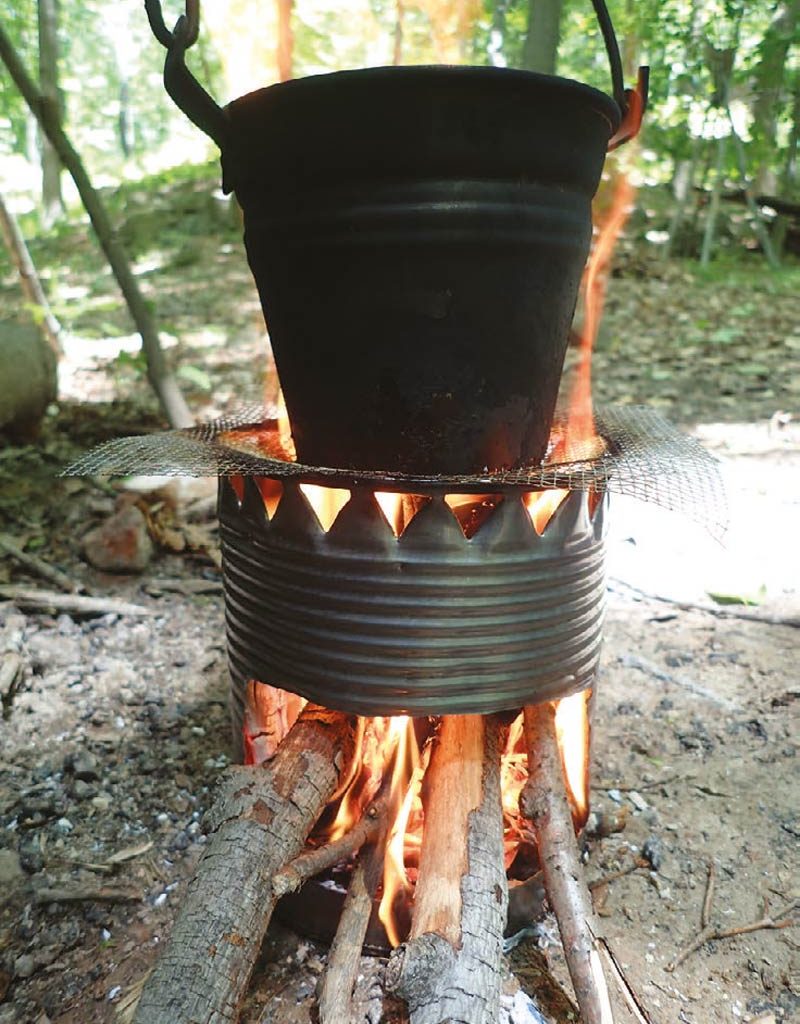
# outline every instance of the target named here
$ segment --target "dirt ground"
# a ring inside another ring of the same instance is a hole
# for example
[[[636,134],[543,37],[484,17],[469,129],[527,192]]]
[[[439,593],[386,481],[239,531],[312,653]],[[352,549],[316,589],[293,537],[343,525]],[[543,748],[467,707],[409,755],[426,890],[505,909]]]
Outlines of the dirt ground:
[[[604,401],[654,401],[693,430],[721,458],[729,492],[731,527],[724,548],[681,517],[626,499],[612,499],[608,545],[609,606],[593,723],[592,826],[584,837],[587,878],[601,880],[645,857],[647,864],[595,888],[594,894],[611,947],[654,1022],[690,1024],[800,1021],[797,739],[800,552],[796,537],[800,497],[800,429],[791,418],[800,384],[785,356],[800,346],[800,311],[785,293],[756,296],[770,341],[759,369],[724,373],[724,387],[709,386],[718,354],[692,311],[701,303],[674,267],[663,280],[623,277],[612,291],[601,363]],[[231,760],[222,602],[212,520],[201,490],[141,497],[156,543],[155,556],[141,573],[125,576],[98,573],[82,557],[81,538],[113,511],[119,489],[104,482],[54,478],[71,457],[106,436],[147,431],[157,426],[141,386],[84,339],[67,346],[64,397],[90,396],[97,404],[53,409],[37,446],[0,447],[0,531],[98,597],[120,598],[139,606],[141,614],[59,615],[0,598],[0,669],[18,655],[22,671],[2,696],[0,771],[0,1024],[117,1024],[128,1019],[141,980],[158,955],[204,843],[202,820],[217,773]],[[309,1022],[325,951],[274,923],[245,1013],[245,1024]],[[244,396],[244,370],[264,342],[251,289],[238,263],[230,294],[242,295],[225,349],[180,310],[181,358],[206,362],[226,387],[196,398],[199,410],[208,415]],[[555,977],[568,986],[553,920],[549,916],[511,951],[505,1020],[564,1024],[570,1013],[546,1005],[540,983],[541,955]],[[666,288],[697,336],[690,359],[677,349],[647,357],[667,329],[657,296]],[[644,294],[641,349],[623,366],[614,346],[635,298]],[[711,876],[710,924],[719,931],[743,927],[741,934],[708,941],[670,971],[668,967],[698,934]],[[51,586],[9,556],[0,563],[0,586]],[[792,927],[745,929],[765,917]],[[365,987],[381,965],[365,960]],[[513,994],[518,984],[540,1008]],[[123,393],[133,400],[102,404]],[[636,1019],[622,1008],[619,1023]],[[625,827],[607,835],[609,821]]]

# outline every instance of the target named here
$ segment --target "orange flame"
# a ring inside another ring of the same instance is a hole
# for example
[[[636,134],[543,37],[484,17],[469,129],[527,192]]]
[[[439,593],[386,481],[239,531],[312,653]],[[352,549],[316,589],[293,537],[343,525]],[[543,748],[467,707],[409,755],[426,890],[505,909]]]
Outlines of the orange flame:
[[[579,340],[578,360],[574,372],[565,431],[556,439],[551,455],[551,461],[565,461],[592,458],[602,450],[602,442],[596,433],[593,412],[591,372],[593,351],[601,318],[612,254],[618,237],[631,212],[634,189],[627,176],[621,172],[614,183],[609,210],[597,232],[595,242],[583,277],[584,318]]]
[[[574,816],[581,825],[585,822],[589,807],[589,772],[590,732],[589,709],[590,691],[581,691],[557,702],[555,718],[556,731],[568,793]]]

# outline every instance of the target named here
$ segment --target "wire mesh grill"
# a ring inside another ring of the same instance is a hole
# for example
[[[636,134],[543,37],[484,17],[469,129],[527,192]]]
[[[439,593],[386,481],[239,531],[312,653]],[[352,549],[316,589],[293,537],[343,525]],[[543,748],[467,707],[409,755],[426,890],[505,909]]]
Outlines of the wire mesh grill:
[[[718,463],[696,440],[685,435],[656,412],[645,407],[604,407],[595,411],[595,427],[602,444],[595,439],[572,445],[555,460],[511,469],[487,469],[473,475],[416,475],[364,469],[308,466],[297,462],[283,439],[274,410],[260,406],[248,406],[232,415],[191,428],[112,440],[88,452],[63,471],[63,475],[124,476],[135,474],[194,476],[259,476],[345,488],[362,487],[412,493],[450,492],[459,493],[513,492],[562,488],[571,490],[611,492],[630,496],[688,515],[719,539],[727,527],[727,506]],[[566,437],[566,418],[554,420],[551,438]]]

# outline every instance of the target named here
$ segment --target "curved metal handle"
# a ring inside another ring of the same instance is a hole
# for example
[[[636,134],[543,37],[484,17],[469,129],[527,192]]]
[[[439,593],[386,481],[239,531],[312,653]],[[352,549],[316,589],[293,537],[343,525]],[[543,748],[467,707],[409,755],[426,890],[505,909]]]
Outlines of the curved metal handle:
[[[620,109],[622,117],[620,127],[609,143],[609,150],[614,149],[635,137],[641,126],[642,118],[647,104],[649,81],[649,67],[639,67],[637,85],[632,89],[625,89],[622,63],[616,36],[611,19],[604,0],[591,0],[602,33],[610,65],[613,97]]]
[[[229,137],[229,123],[227,114],[209,95],[186,67],[185,52],[197,41],[199,30],[199,0],[185,0],[185,13],[179,17],[172,32],[167,28],[163,17],[160,0],[145,0],[145,8],[151,28],[156,38],[167,50],[164,71],[164,82],[166,90],[175,103],[191,121],[223,149]]]
[[[593,7],[603,36],[604,42],[610,65],[612,84],[612,94],[620,109],[624,119],[628,109],[628,97],[625,90],[622,62],[616,36],[610,16],[604,0],[592,0]]]

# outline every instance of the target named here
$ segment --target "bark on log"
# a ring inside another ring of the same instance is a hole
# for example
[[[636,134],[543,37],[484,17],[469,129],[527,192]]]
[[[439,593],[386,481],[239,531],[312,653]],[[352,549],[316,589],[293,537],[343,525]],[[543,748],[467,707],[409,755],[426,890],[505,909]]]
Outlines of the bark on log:
[[[316,819],[335,790],[354,753],[355,719],[309,704],[270,763],[257,768],[237,767],[228,771],[209,815],[208,844],[188,889],[165,951],[145,986],[133,1024],[230,1024],[238,1019],[241,1003],[275,904],[271,883],[273,874],[298,853]]]
[[[500,1000],[500,967],[508,894],[504,865],[500,773],[500,741],[502,729],[496,717],[444,716],[423,785],[425,825],[410,939],[394,953],[387,968],[387,986],[408,1001],[411,1024],[491,1024],[498,1019]]]
[[[520,809],[523,816],[531,820],[537,843],[547,895],[556,917],[567,963],[584,1024],[613,1024],[610,1002],[599,953],[594,937],[600,933],[580,864],[571,811],[567,797],[556,735],[554,704],[547,703],[524,708],[525,733],[528,750],[529,777],[520,796]]]

